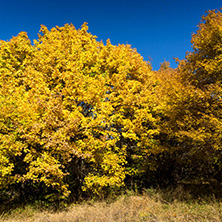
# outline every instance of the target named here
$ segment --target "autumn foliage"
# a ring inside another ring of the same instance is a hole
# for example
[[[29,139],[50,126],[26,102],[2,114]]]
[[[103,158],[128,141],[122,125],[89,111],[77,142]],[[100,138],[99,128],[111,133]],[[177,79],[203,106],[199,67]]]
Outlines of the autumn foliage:
[[[150,63],[145,61],[130,45],[112,45],[109,39],[105,44],[96,40],[96,36],[91,35],[85,22],[78,31],[72,24],[48,30],[45,26],[41,26],[39,38],[32,43],[23,31],[9,41],[0,41],[0,196],[15,192],[19,193],[20,198],[35,198],[39,197],[54,200],[71,196],[76,198],[83,194],[106,194],[114,190],[126,187],[142,189],[151,185],[171,185],[182,181],[189,182],[221,182],[222,108],[221,94],[222,50],[222,15],[220,11],[209,11],[200,24],[197,33],[192,36],[193,51],[187,54],[184,60],[180,61],[177,69],[172,69],[166,61],[158,71],[152,71]]]

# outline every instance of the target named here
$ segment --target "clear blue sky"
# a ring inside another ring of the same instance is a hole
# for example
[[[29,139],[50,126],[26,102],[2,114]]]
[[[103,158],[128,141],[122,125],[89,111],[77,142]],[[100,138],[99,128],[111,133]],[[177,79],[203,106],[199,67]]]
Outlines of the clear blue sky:
[[[112,44],[130,44],[142,55],[145,60],[150,60],[154,70],[158,69],[160,64],[164,59],[170,62],[172,67],[177,67],[172,57],[184,58],[186,52],[191,50],[190,46],[191,34],[197,30],[197,25],[205,11],[211,9],[220,9],[222,6],[222,0],[37,0],[0,0],[0,39],[5,40],[9,40],[12,36],[16,36],[21,31],[26,31],[31,40],[36,39],[40,28],[40,23],[46,26],[50,29],[56,25],[61,26],[67,23],[72,23],[78,30],[85,21],[89,26],[89,32],[96,36],[105,43],[106,39],[110,38]]]

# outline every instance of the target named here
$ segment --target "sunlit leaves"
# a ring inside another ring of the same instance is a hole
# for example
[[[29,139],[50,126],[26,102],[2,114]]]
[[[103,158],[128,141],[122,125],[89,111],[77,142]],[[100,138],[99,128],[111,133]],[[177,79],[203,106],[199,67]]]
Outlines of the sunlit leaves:
[[[96,36],[91,35],[85,22],[78,31],[72,24],[53,28],[49,31],[45,26],[41,26],[39,37],[32,45],[26,33],[22,32],[17,36],[8,41],[0,41],[0,188],[5,189],[11,186],[22,188],[26,186],[41,190],[42,195],[53,199],[66,198],[71,193],[86,191],[98,194],[107,192],[111,189],[121,187],[125,184],[143,183],[149,184],[152,179],[156,181],[162,180],[160,173],[168,171],[170,175],[174,174],[174,178],[182,178],[174,171],[183,172],[186,177],[189,171],[194,169],[193,164],[198,162],[200,178],[207,170],[207,165],[211,170],[215,165],[219,166],[222,136],[221,87],[222,54],[221,44],[222,34],[221,12],[209,11],[199,26],[199,30],[192,36],[193,51],[187,54],[186,58],[179,62],[178,69],[172,69],[166,61],[162,63],[159,71],[152,71],[149,63],[145,61],[139,53],[129,45],[112,45],[110,39],[105,43],[96,41]],[[177,164],[178,168],[174,169],[173,164]]]
[[[127,162],[130,146],[126,143],[121,144],[122,137],[134,141],[136,146],[142,133],[148,147],[148,142],[153,133],[144,133],[147,129],[140,120],[152,122],[152,117],[147,106],[151,106],[149,88],[153,83],[150,67],[137,52],[128,45],[113,46],[109,40],[105,44],[96,41],[96,36],[89,34],[86,22],[81,29],[76,30],[74,26],[68,24],[63,27],[58,27],[48,30],[45,26],[41,26],[39,38],[32,46],[25,32],[21,33],[8,42],[1,41],[1,57],[0,61],[1,85],[1,164],[3,171],[0,177],[7,178],[8,182],[2,182],[2,187],[10,183],[31,181],[35,183],[43,183],[48,187],[57,190],[66,197],[68,193],[68,186],[67,175],[72,178],[71,172],[79,172],[77,177],[84,178],[85,182],[81,181],[83,189],[98,193],[105,187],[123,186],[126,173],[124,166]],[[81,160],[81,169],[73,163],[76,158]],[[143,98],[144,102],[141,112],[137,111]],[[8,179],[9,175],[12,179]]]

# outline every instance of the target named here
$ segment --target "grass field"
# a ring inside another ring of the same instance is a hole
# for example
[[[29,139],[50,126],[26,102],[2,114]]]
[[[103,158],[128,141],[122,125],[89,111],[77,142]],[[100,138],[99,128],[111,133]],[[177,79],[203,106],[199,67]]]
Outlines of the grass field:
[[[166,222],[171,221],[180,222],[195,221],[202,222],[206,221],[213,222],[218,222],[222,221],[222,200],[218,200],[213,196],[205,198],[198,198],[194,199],[190,197],[189,193],[186,193],[178,189],[173,192],[163,192],[149,189],[141,195],[136,195],[132,193],[125,194],[120,196],[114,200],[86,201],[76,204],[71,205],[65,209],[58,211],[54,211],[47,209],[42,210],[40,206],[28,205],[22,208],[18,208],[1,214],[0,221],[15,222],[76,222],[84,221],[89,222],[128,222],[135,221]]]

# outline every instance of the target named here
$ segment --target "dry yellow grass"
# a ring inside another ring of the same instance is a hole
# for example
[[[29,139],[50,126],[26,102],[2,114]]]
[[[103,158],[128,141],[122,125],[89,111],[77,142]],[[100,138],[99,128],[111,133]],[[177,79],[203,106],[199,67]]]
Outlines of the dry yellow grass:
[[[130,222],[132,221],[137,222],[141,221],[160,222],[185,222],[189,221],[191,222],[195,221],[202,222],[206,221],[213,222],[218,222],[222,221],[222,201],[211,200],[207,202],[199,201],[186,202],[177,200],[170,202],[165,201],[159,194],[149,194],[147,193],[141,196],[137,195],[126,195],[122,196],[114,202],[108,203],[106,201],[90,202],[74,205],[72,205],[66,210],[59,212],[42,211],[33,207],[28,206],[23,209],[19,209],[12,211],[10,215],[4,215],[0,216],[0,221],[11,222],[85,222]]]

